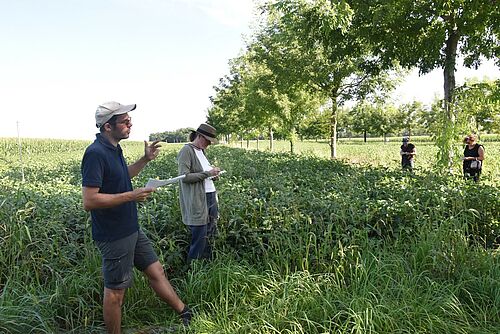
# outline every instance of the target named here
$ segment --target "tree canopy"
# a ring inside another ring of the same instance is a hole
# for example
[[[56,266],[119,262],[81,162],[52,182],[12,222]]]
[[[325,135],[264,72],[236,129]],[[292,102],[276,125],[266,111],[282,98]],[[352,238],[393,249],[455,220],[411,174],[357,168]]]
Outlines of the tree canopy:
[[[241,139],[268,136],[272,140],[274,132],[293,143],[296,138],[309,138],[328,137],[331,147],[331,158],[335,157],[339,123],[343,134],[354,133],[386,135],[391,133],[410,134],[432,131],[440,147],[441,161],[449,163],[453,157],[451,147],[459,135],[458,120],[466,114],[473,118],[478,131],[496,131],[498,127],[498,83],[477,82],[456,88],[455,75],[457,59],[462,58],[465,66],[475,68],[485,59],[495,59],[500,66],[498,40],[500,25],[500,9],[493,0],[445,0],[441,1],[379,0],[274,0],[261,2],[259,22],[246,42],[246,50],[230,61],[230,73],[220,80],[211,99],[208,119],[220,132],[229,136],[235,134]],[[432,106],[425,106],[418,101],[396,107],[389,97],[391,90],[397,86],[402,75],[401,68],[410,69],[417,67],[422,74],[437,68],[443,69],[444,100]],[[355,107],[344,107],[357,103]]]

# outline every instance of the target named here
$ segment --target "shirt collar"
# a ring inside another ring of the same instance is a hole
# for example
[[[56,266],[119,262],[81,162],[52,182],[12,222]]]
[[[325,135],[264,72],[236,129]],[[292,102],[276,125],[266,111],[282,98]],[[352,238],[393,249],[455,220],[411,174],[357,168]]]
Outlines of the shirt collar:
[[[111,149],[115,151],[121,151],[121,148],[119,144],[116,147],[110,143],[108,139],[100,133],[97,133],[96,136],[96,140],[98,141],[104,146],[109,149]]]
[[[198,147],[192,143],[191,142],[187,144],[193,148],[193,149],[199,151],[203,151],[204,153],[204,150],[203,149]]]

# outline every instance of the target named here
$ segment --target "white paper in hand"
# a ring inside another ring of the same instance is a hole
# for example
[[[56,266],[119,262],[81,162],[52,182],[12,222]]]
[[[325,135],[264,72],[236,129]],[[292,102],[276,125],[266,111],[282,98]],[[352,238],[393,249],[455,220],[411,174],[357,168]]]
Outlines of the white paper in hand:
[[[222,174],[226,172],[225,170],[221,170],[218,174],[219,175],[209,177],[208,179],[213,179],[220,176]]]
[[[147,188],[156,188],[167,185],[175,183],[181,180],[185,177],[185,175],[181,175],[176,177],[165,180],[152,179],[152,178],[149,179],[145,186]]]

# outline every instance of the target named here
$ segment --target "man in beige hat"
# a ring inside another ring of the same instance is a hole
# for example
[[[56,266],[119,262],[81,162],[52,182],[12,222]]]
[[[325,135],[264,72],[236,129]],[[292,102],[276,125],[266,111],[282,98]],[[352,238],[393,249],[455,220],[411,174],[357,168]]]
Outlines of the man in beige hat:
[[[121,308],[126,290],[133,284],[133,268],[135,267],[146,275],[152,288],[160,298],[171,306],[180,316],[185,325],[189,324],[192,315],[190,310],[180,299],[167,278],[150,241],[138,225],[137,202],[145,201],[155,189],[143,188],[133,189],[130,178],[138,175],[147,163],[159,156],[159,140],[149,144],[144,140],[144,156],[130,166],[126,164],[119,142],[129,137],[132,125],[132,120],[128,113],[136,109],[136,105],[123,105],[117,102],[107,102],[98,106],[95,115],[96,126],[100,129],[95,141],[86,150],[81,163],[83,207],[86,211],[90,211],[92,220],[92,236],[101,253],[103,261],[102,269],[104,280],[103,316],[108,333],[121,333]]]
[[[211,239],[217,234],[218,204],[217,195],[214,182],[214,178],[218,176],[221,171],[219,167],[212,166],[205,155],[205,151],[210,144],[214,144],[218,142],[216,136],[216,129],[212,126],[203,122],[196,130],[192,131],[190,138],[190,143],[186,144],[180,151],[177,158],[179,175],[185,175],[180,184],[179,198],[183,223],[190,229],[191,235],[191,241],[188,253],[188,261],[195,259],[210,259],[212,255],[211,248]]]

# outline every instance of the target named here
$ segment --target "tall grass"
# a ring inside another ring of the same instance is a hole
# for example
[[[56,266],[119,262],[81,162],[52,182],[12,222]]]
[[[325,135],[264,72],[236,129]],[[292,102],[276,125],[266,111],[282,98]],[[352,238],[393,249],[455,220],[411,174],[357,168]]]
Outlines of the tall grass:
[[[383,167],[377,162],[352,164],[320,158],[313,151],[301,156],[218,147],[209,148],[210,159],[228,171],[217,183],[221,213],[215,260],[186,266],[185,255],[190,236],[181,221],[177,186],[162,187],[145,203],[139,205],[140,223],[155,245],[166,271],[182,298],[194,308],[196,316],[190,329],[178,328],[178,332],[217,333],[497,333],[500,326],[500,266],[498,254],[500,207],[498,181],[489,176],[478,184],[466,182],[459,176],[439,176],[422,166],[413,174],[401,173],[398,164]],[[7,152],[12,142],[0,141],[5,164],[0,169],[0,333],[94,333],[102,331],[102,283],[99,254],[90,237],[90,218],[81,206],[80,160],[87,142],[68,142],[32,141],[25,144],[25,183],[21,182],[16,156]],[[123,318],[124,327],[142,329],[180,325],[177,315],[155,297],[143,276],[136,271],[134,287],[126,293]],[[141,187],[149,177],[167,178],[177,174],[175,158],[179,146],[165,146],[161,156],[150,164],[133,183]],[[127,160],[131,161],[142,155],[143,143],[124,142]],[[352,157],[365,155],[366,144],[348,144]],[[499,152],[500,147],[490,143],[486,152]]]

